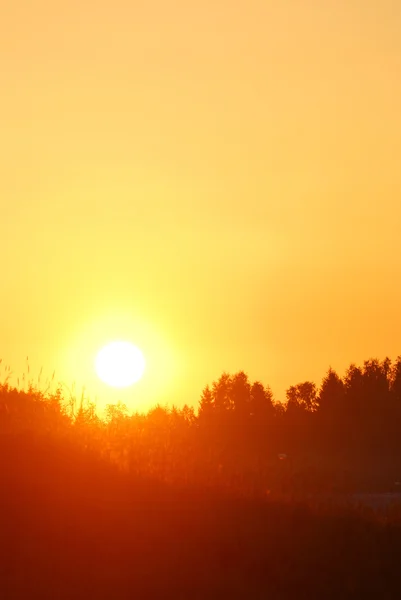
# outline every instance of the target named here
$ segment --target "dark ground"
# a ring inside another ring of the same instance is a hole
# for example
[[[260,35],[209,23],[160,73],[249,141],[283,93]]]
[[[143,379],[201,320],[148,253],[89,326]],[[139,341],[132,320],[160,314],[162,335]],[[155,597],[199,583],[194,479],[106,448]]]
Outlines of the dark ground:
[[[24,599],[100,599],[121,600],[131,598],[218,599],[348,599],[366,598],[401,599],[401,520],[390,523],[334,506],[315,510],[301,504],[283,504],[236,498],[203,489],[179,489],[145,480],[132,480],[96,459],[53,445],[2,439],[0,443],[1,502],[0,507],[0,597],[5,600]]]

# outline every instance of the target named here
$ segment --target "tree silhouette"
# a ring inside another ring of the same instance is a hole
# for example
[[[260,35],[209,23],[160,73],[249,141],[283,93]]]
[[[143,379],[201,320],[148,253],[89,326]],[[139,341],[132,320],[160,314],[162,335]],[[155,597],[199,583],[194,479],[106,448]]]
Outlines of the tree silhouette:
[[[398,356],[395,362],[392,367],[390,375],[390,387],[394,403],[397,408],[401,411],[401,356]]]
[[[227,373],[223,373],[217,382],[213,382],[212,391],[213,403],[216,413],[221,414],[228,410],[231,410],[233,407],[233,403],[231,395],[231,386],[232,380],[231,376]]]
[[[257,420],[266,423],[273,418],[275,409],[273,394],[269,387],[264,387],[262,383],[257,381],[252,384],[250,392],[250,414]]]
[[[333,451],[338,445],[339,438],[344,439],[346,432],[344,428],[344,415],[346,411],[344,382],[334,370],[330,368],[323,380],[317,398],[317,425],[319,425],[318,437],[319,441],[319,450],[322,452]]]
[[[250,417],[251,401],[251,385],[248,377],[242,370],[230,378],[229,392],[230,402],[236,414],[239,419],[246,419]]]
[[[198,412],[200,420],[209,420],[213,413],[215,408],[213,394],[209,386],[206,386],[202,392],[199,404]]]
[[[287,400],[287,411],[299,410],[299,409],[312,412],[317,408],[317,395],[316,386],[313,382],[307,381],[290,387],[286,392]]]
[[[344,384],[342,380],[334,370],[330,368],[323,380],[320,388],[317,400],[318,409],[321,414],[325,414],[330,418],[336,419],[337,415],[344,410],[344,394],[345,396]]]

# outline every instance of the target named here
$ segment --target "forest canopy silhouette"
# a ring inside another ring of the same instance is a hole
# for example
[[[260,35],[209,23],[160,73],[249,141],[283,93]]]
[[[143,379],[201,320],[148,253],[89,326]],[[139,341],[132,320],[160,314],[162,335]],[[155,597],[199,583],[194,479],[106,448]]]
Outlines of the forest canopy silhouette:
[[[157,405],[146,413],[129,414],[124,404],[108,405],[104,420],[98,417],[95,405],[85,398],[64,397],[62,389],[40,391],[32,382],[20,390],[4,381],[0,388],[0,472],[3,492],[0,524],[4,541],[1,559],[0,583],[4,598],[47,597],[89,597],[124,598],[133,593],[154,598],[166,593],[185,598],[221,597],[244,598],[267,592],[274,598],[349,598],[368,593],[371,585],[380,585],[381,597],[392,598],[401,581],[395,558],[401,550],[401,509],[395,504],[378,511],[349,501],[358,492],[390,492],[401,476],[401,356],[396,361],[371,359],[358,366],[352,364],[342,377],[330,368],[319,385],[307,380],[288,388],[284,404],[277,401],[268,385],[250,380],[246,372],[224,373],[202,390],[197,410],[187,405],[180,408]]]
[[[319,385],[307,380],[288,388],[285,403],[276,401],[271,388],[258,381],[250,381],[247,373],[223,374],[201,391],[197,410],[187,404],[181,408],[157,405],[146,413],[129,414],[124,404],[108,405],[103,420],[97,416],[95,404],[84,398],[64,397],[62,387],[51,393],[37,389],[31,381],[27,390],[12,388],[5,380],[0,389],[1,433],[12,433],[27,431],[74,436],[88,447],[111,456],[128,470],[150,474],[169,481],[180,480],[224,481],[226,485],[245,487],[261,492],[274,489],[278,453],[287,454],[294,472],[305,472],[303,484],[307,488],[306,472],[321,476],[320,486],[345,487],[347,478],[353,471],[360,479],[352,484],[378,488],[388,486],[401,475],[401,356],[394,360],[368,359],[360,367],[352,363],[342,377],[330,368]]]

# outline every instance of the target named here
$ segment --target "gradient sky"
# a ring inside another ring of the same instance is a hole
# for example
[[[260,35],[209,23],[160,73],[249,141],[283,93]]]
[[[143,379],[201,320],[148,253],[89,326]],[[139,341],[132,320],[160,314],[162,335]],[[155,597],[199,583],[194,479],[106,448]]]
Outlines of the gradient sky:
[[[350,362],[401,354],[401,3],[397,0],[221,0],[183,1],[7,0],[2,3],[0,30],[0,128],[1,268],[0,357],[21,375],[28,355],[33,375],[43,369],[66,383],[87,384],[90,393],[111,401],[119,398],[95,381],[92,356],[105,341],[126,336],[145,350],[148,372],[134,390],[117,396],[142,408],[157,401],[196,404],[202,388],[223,372],[241,370],[271,386],[277,399],[284,399],[286,388],[308,378],[319,382],[330,364],[342,374]]]

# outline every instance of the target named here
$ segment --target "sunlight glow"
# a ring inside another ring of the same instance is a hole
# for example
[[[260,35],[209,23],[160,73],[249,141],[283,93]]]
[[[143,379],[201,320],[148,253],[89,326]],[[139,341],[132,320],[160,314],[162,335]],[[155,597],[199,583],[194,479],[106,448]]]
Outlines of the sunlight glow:
[[[96,357],[95,364],[95,369],[98,376],[102,381],[110,386],[120,388],[128,387],[140,380],[143,375],[145,368],[145,360],[141,350],[129,342],[121,341],[116,341],[107,345],[100,350]]]

